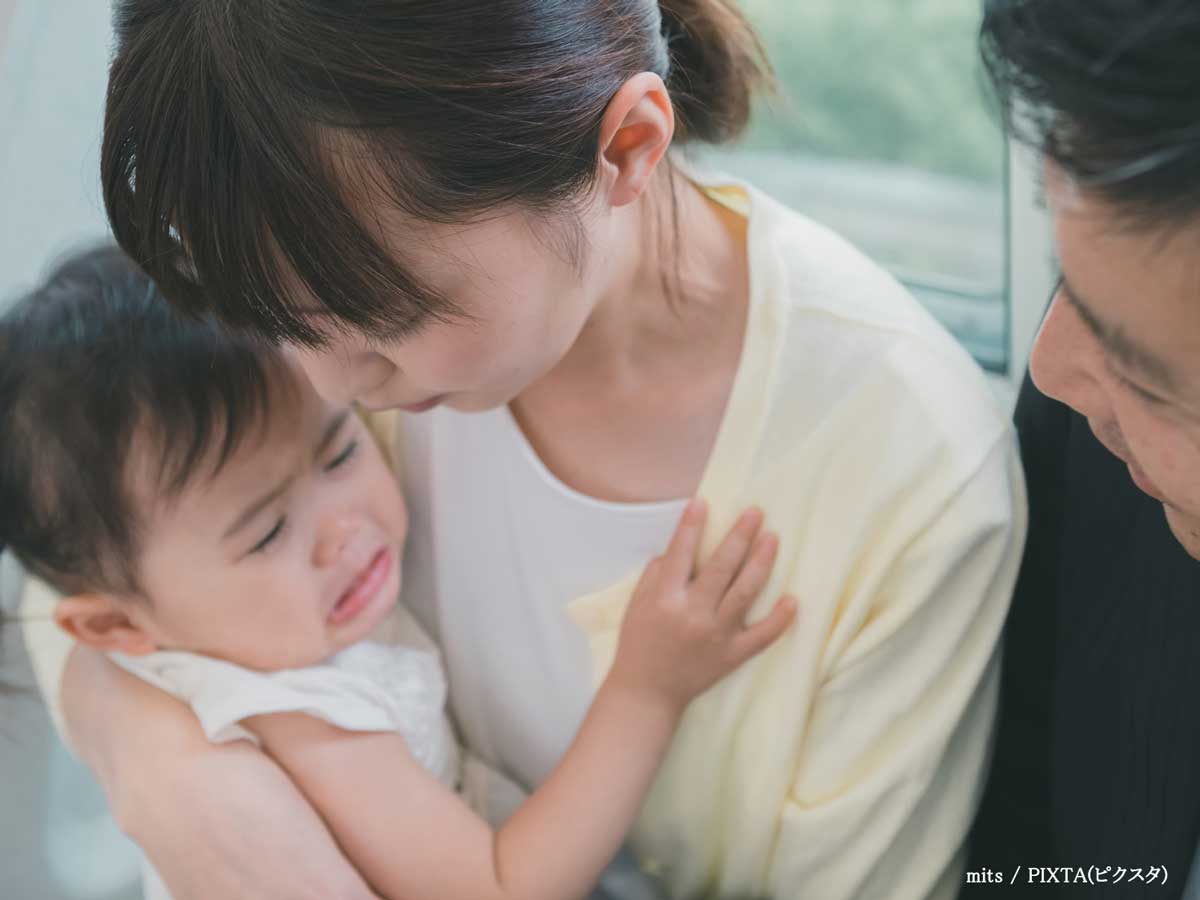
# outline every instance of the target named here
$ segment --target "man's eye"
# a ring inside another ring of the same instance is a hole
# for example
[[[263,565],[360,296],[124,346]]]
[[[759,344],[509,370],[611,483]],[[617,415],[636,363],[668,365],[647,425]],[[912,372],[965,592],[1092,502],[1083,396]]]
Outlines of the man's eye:
[[[332,471],[347,462],[354,454],[358,447],[358,441],[353,439],[348,446],[325,466],[325,471]]]
[[[1154,394],[1147,391],[1134,382],[1119,373],[1115,373],[1118,380],[1124,387],[1148,404],[1161,406],[1166,404],[1166,401]]]
[[[277,539],[282,532],[286,521],[286,517],[281,517],[275,524],[271,531],[251,549],[250,553],[253,554],[262,552],[273,542]]]

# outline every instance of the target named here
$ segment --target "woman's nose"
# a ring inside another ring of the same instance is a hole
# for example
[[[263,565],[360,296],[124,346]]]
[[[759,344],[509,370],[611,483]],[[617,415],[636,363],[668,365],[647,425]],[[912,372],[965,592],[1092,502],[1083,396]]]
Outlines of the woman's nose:
[[[351,515],[338,514],[327,517],[322,523],[313,552],[313,562],[319,568],[325,568],[337,562],[358,531],[358,520]]]
[[[1096,421],[1111,419],[1111,404],[1105,384],[1103,347],[1060,292],[1054,299],[1040,330],[1030,357],[1030,374],[1037,388],[1043,393],[1069,406],[1087,418]]]

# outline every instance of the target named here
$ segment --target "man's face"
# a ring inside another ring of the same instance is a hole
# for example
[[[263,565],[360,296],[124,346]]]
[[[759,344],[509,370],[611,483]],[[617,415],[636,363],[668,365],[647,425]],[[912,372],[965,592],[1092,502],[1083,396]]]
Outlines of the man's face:
[[[1200,222],[1167,229],[1133,227],[1102,199],[1076,189],[1051,167],[1047,180],[1063,279],[1031,354],[1030,369],[1036,387],[1084,415],[1099,440],[1128,466],[1131,478],[1141,490],[1162,502],[1172,532],[1191,556],[1200,560]]]

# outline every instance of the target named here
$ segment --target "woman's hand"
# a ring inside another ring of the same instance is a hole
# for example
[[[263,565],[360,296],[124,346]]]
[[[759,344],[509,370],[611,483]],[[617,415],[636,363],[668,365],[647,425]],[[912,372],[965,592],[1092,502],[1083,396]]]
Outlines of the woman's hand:
[[[650,562],[637,586],[623,622],[616,657],[610,677],[627,691],[639,692],[679,708],[774,642],[793,621],[796,601],[785,594],[764,619],[747,628],[744,618],[770,577],[778,549],[778,538],[772,533],[760,533],[763,517],[759,509],[746,510],[705,564],[696,569],[696,559],[707,512],[704,501],[694,500],[687,506],[666,553]]]
[[[120,827],[141,846],[176,900],[306,900],[375,897],[343,855],[320,818],[277,765],[248,744],[210,745],[192,713],[175,699],[118,668],[101,654],[79,646],[73,651],[63,676],[63,707],[72,740],[105,789]]]

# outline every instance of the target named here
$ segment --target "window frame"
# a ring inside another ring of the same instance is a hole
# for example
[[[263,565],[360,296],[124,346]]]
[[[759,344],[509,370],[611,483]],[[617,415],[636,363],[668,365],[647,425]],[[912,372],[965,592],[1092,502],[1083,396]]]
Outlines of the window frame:
[[[1007,207],[1009,227],[1008,244],[1009,343],[1007,380],[1014,391],[1019,388],[1026,372],[1029,355],[1057,277],[1052,222],[1045,204],[1041,178],[1041,158],[1039,152],[1010,140]]]

